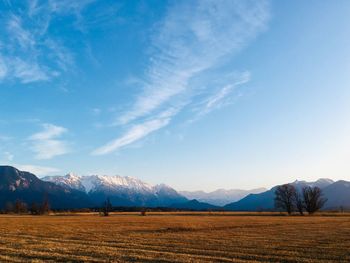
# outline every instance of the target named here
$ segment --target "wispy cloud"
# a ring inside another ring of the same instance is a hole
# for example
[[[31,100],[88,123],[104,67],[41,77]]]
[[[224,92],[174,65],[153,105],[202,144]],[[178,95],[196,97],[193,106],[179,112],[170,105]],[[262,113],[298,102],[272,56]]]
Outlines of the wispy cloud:
[[[61,135],[68,131],[67,130],[66,128],[57,126],[50,124],[43,124],[43,131],[34,134],[29,138],[32,140],[45,140],[60,136]]]
[[[36,42],[33,35],[32,36],[31,32],[25,29],[24,28],[22,24],[22,20],[19,16],[13,15],[9,18],[8,22],[7,27],[8,32],[12,32],[9,35],[10,39],[20,46],[23,49],[27,50],[34,49],[35,47]]]
[[[74,65],[74,56],[68,47],[65,46],[65,41],[50,33],[49,28],[53,21],[62,16],[67,16],[71,15],[80,21],[82,10],[95,1],[91,0],[79,1],[67,1],[50,0],[46,1],[32,1],[24,2],[22,8],[15,9],[11,7],[10,2],[4,6],[3,14],[0,18],[0,22],[4,25],[0,32],[0,82],[7,79],[19,81],[23,83],[31,83],[44,81],[48,81],[59,76],[64,72],[68,72]]]
[[[95,155],[102,155],[110,153],[118,150],[124,147],[141,139],[155,131],[156,131],[165,126],[170,122],[172,116],[176,115],[177,109],[170,109],[165,111],[160,114],[155,118],[133,126],[128,130],[125,134],[118,138],[95,150],[92,154]]]
[[[50,74],[46,68],[39,65],[38,60],[37,42],[34,33],[24,27],[22,18],[18,15],[10,14],[6,22],[4,29],[7,33],[7,38],[0,50],[0,81],[9,78],[19,79],[23,83],[29,83],[31,82],[48,80],[50,78]]]
[[[51,12],[62,13],[68,13],[73,12],[79,15],[80,15],[82,10],[87,6],[92,3],[96,1],[97,0],[81,0],[77,1],[65,0],[49,0],[48,2]]]
[[[61,139],[59,139],[63,134],[67,132],[67,129],[62,127],[51,124],[42,124],[43,130],[40,132],[34,134],[28,138],[31,143],[31,150],[35,152],[35,159],[50,159],[56,156],[62,155],[67,153],[70,151],[67,142]]]
[[[215,91],[212,95],[208,96],[202,101],[200,102],[198,107],[196,107],[194,111],[198,113],[196,117],[199,117],[204,115],[207,114],[213,110],[220,108],[225,105],[231,103],[231,95],[236,88],[240,85],[242,85],[250,81],[250,73],[248,72],[244,72],[237,76],[236,76],[234,80],[220,88],[220,89]]]
[[[51,76],[49,75],[54,75],[54,72],[48,73],[44,68],[40,67],[37,63],[33,62],[24,61],[19,58],[15,58],[10,62],[7,64],[11,67],[14,77],[20,79],[22,83],[27,83],[39,81],[43,81],[48,80]]]
[[[55,174],[60,171],[59,169],[52,167],[42,166],[27,164],[13,164],[14,166],[20,170],[30,172],[38,176],[44,176],[48,175]]]
[[[263,1],[256,2],[250,1],[187,1],[183,3],[173,6],[160,26],[153,39],[154,54],[151,58],[151,64],[146,73],[145,82],[146,84],[131,110],[122,115],[119,120],[122,124],[127,123],[150,113],[163,105],[176,96],[185,93],[194,88],[190,83],[192,79],[209,70],[215,68],[242,49],[246,44],[265,28],[269,15],[267,2]]]
[[[26,20],[27,23],[24,22],[22,16],[11,14],[7,21],[6,32],[7,40],[1,49],[0,60],[0,79],[4,79],[6,78],[18,80],[24,83],[28,83],[40,81],[46,81],[57,75],[55,70],[49,68],[40,61],[43,55],[42,41],[43,37],[36,32],[36,28]]]
[[[6,77],[8,70],[8,69],[4,60],[0,55],[0,81]]]
[[[268,1],[240,1],[222,0],[217,1],[203,0],[199,1],[187,1],[173,2],[163,20],[157,26],[153,33],[151,47],[151,53],[149,66],[140,82],[142,84],[140,93],[130,109],[120,115],[116,122],[119,126],[133,122],[140,123],[134,125],[125,135],[115,140],[111,146],[98,151],[99,154],[105,154],[119,148],[120,144],[127,145],[135,140],[124,140],[133,134],[138,134],[137,138],[145,137],[149,132],[135,132],[136,128],[145,124],[144,119],[156,120],[159,113],[175,106],[178,110],[176,114],[187,108],[193,107],[197,104],[192,102],[196,96],[209,94],[203,111],[208,112],[217,105],[233,90],[236,85],[231,78],[224,79],[223,88],[214,95],[209,92],[215,84],[212,80],[224,77],[218,69],[229,63],[236,54],[265,29],[269,18],[269,10]],[[173,115],[168,118],[166,122],[161,125],[156,125],[158,129],[170,123]],[[211,79],[206,78],[205,75],[210,75]]]
[[[55,41],[51,38],[50,38],[45,41],[46,46],[52,51],[51,57],[56,60],[56,62],[59,68],[63,71],[68,71],[68,69],[73,67],[75,63],[74,60],[74,56],[72,52],[61,43],[57,40]]]

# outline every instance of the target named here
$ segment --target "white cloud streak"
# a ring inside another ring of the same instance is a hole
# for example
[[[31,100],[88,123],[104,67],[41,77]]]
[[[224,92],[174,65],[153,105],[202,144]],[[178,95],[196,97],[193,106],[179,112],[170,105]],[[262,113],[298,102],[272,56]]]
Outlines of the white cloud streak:
[[[102,155],[110,153],[118,150],[128,145],[137,141],[167,125],[170,121],[172,116],[173,116],[177,113],[177,109],[173,108],[168,110],[161,113],[156,119],[148,120],[142,123],[135,125],[128,130],[125,134],[118,138],[95,150],[92,154],[95,155]]]
[[[189,91],[192,87],[190,83],[191,79],[217,66],[229,57],[234,55],[259,33],[265,28],[269,15],[267,5],[265,1],[211,1],[204,0],[193,2],[187,1],[172,7],[164,21],[160,24],[160,28],[153,40],[153,46],[156,52],[151,59],[151,65],[146,74],[146,84],[130,111],[120,117],[119,122],[124,124],[151,113],[175,97]]]
[[[59,169],[52,167],[42,166],[27,164],[13,164],[13,166],[14,166],[20,170],[29,172],[34,174],[38,176],[43,176],[55,174],[60,171]]]
[[[43,124],[43,131],[40,132],[32,135],[30,138],[32,140],[47,140],[52,138],[57,137],[67,132],[67,129],[63,127],[57,126],[50,124]]]
[[[36,63],[24,61],[19,58],[15,58],[7,64],[11,66],[12,72],[14,77],[21,80],[22,83],[29,83],[39,81],[43,81],[47,80],[51,77],[50,76],[46,71],[46,70],[42,68]]]
[[[56,0],[38,1],[28,1],[28,4],[17,10],[12,8],[8,3],[8,9],[2,10],[3,14],[0,18],[0,22],[4,25],[1,32],[0,40],[0,81],[8,80],[17,80],[24,84],[37,82],[48,81],[59,76],[62,72],[66,72],[74,66],[74,57],[71,51],[64,45],[64,41],[52,36],[48,30],[54,19],[61,16],[72,15],[79,21],[82,20],[81,11],[95,0],[75,1]],[[1,39],[2,35],[5,39]]]
[[[67,142],[58,138],[62,136],[63,134],[67,132],[66,128],[61,127],[50,124],[43,124],[43,131],[34,134],[28,138],[31,143],[31,149],[35,154],[35,158],[40,160],[45,159],[50,159],[56,156],[62,155],[67,153],[70,151]]]
[[[202,0],[198,1],[186,1],[173,3],[163,21],[157,25],[151,44],[153,50],[150,60],[150,65],[146,71],[145,77],[139,82],[143,84],[139,95],[130,109],[122,114],[118,119],[116,123],[122,126],[131,122],[138,122],[122,136],[95,151],[94,154],[106,154],[114,151],[146,136],[150,133],[168,125],[173,117],[185,107],[193,107],[190,102],[193,97],[200,95],[203,91],[202,85],[211,90],[211,83],[201,83],[200,79],[203,75],[210,74],[219,67],[225,64],[261,32],[265,29],[269,18],[269,9],[267,1]],[[206,99],[202,113],[208,112],[217,106],[237,85],[228,79],[222,90]],[[175,106],[177,112],[165,119],[159,120],[158,113]],[[218,74],[213,74],[212,79],[223,78]],[[206,89],[204,93],[209,93]]]
[[[125,134],[119,138],[116,139],[105,145],[100,148],[96,149],[93,153],[95,155],[101,155],[110,153],[118,150],[123,147],[141,139],[151,133],[165,126],[169,123],[169,119],[156,119],[154,120],[146,121],[146,122],[134,126]]]
[[[247,83],[250,79],[250,73],[248,72],[244,72],[234,81],[233,82],[226,85],[220,89],[215,93],[204,100],[203,105],[199,110],[199,115],[203,115],[208,113],[217,108],[218,108],[227,103],[227,100],[235,89],[237,87],[240,85]]]
[[[20,80],[23,83],[28,83],[38,81],[45,81],[50,78],[50,74],[46,68],[39,65],[37,57],[38,56],[37,45],[34,33],[24,28],[23,24],[23,19],[17,15],[11,14],[8,19],[3,30],[8,32],[7,39],[2,46],[0,56],[0,80],[4,80],[6,78],[12,78]]]
[[[7,28],[8,32],[11,32],[10,37],[13,41],[17,43],[22,49],[27,50],[34,49],[36,42],[33,37],[33,36],[29,31],[24,29],[22,25],[22,21],[20,17],[15,15],[12,15],[8,22]]]
[[[64,71],[68,71],[68,69],[74,66],[74,57],[71,51],[70,51],[62,44],[58,42],[60,41],[55,41],[52,39],[47,39],[45,42],[46,46],[52,51],[52,57],[54,57],[59,68]]]

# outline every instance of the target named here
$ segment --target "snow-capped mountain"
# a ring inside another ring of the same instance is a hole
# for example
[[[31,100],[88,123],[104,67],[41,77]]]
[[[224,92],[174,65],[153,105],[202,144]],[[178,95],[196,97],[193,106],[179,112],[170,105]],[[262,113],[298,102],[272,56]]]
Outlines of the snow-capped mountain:
[[[42,180],[51,182],[55,183],[59,185],[69,187],[78,190],[83,191],[87,193],[97,191],[102,188],[107,189],[123,188],[132,189],[145,192],[151,192],[154,190],[152,186],[138,179],[130,177],[114,176],[95,175],[83,176],[79,176],[73,173],[70,173],[64,176],[49,176],[42,178]]]
[[[232,189],[219,189],[211,192],[197,191],[184,191],[178,192],[183,195],[187,198],[190,199],[195,199],[201,202],[205,202],[213,205],[220,206],[226,205],[226,204],[237,201],[252,193],[257,194],[265,191],[268,189],[262,188],[259,188],[250,190]]]
[[[153,186],[138,179],[130,177],[97,175],[79,176],[73,173],[70,173],[64,176],[48,176],[41,179],[64,187],[78,190],[87,193],[96,204],[104,201],[108,197],[110,198],[113,205],[118,206],[118,205],[122,206],[126,205],[133,206],[145,205],[150,206],[166,206],[175,203],[187,201],[187,199],[178,193],[172,188],[163,184]]]
[[[74,173],[70,173],[64,176],[49,176],[42,178],[40,178],[44,181],[51,182],[61,186],[67,187],[81,191],[86,191],[85,188],[81,182],[80,177],[74,174]]]

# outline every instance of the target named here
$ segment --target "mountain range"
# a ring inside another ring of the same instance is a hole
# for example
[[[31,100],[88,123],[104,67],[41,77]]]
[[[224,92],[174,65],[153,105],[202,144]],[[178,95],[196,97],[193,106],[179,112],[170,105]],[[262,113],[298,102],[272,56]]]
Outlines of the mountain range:
[[[71,188],[65,188],[54,183],[42,181],[33,174],[26,172],[20,171],[10,166],[0,166],[0,208],[4,208],[7,202],[13,202],[19,199],[26,202],[27,204],[36,203],[41,203],[46,198],[50,200],[50,206],[57,209],[70,208],[80,208],[92,206],[92,203],[88,197],[82,192]]]
[[[262,188],[250,190],[219,190],[209,193],[200,191],[194,192],[178,192],[169,186],[162,184],[152,186],[138,179],[130,177],[97,175],[81,176],[71,173],[64,176],[48,176],[40,179],[31,173],[18,170],[10,166],[0,166],[0,209],[3,209],[8,202],[13,202],[18,199],[30,204],[34,202],[40,203],[47,197],[52,209],[65,209],[99,207],[108,197],[113,205],[127,207],[133,206],[156,207],[165,207],[177,209],[198,210],[215,210],[248,211],[267,211],[274,210],[274,193],[277,186],[267,190]],[[350,181],[333,181],[329,179],[320,179],[314,182],[298,181],[291,183],[299,190],[306,186],[317,187],[321,188],[325,198],[328,198],[324,209],[338,209],[342,206],[345,210],[350,208]]]
[[[150,207],[161,206],[165,207],[175,203],[180,203],[188,201],[187,199],[178,193],[172,188],[164,184],[161,184],[153,186],[135,178],[130,177],[114,176],[93,175],[87,176],[80,176],[70,173],[64,176],[49,176],[42,178],[43,181],[50,182],[65,188],[66,189],[74,189],[82,192],[89,196],[93,203],[98,205],[105,201],[107,197],[108,197],[114,206],[148,206]]]
[[[341,207],[349,209],[350,207],[350,182],[344,181],[339,181],[335,182],[330,179],[323,178],[313,182],[299,181],[295,181],[292,183],[299,192],[303,187],[309,186],[312,187],[318,187],[321,189],[324,196],[327,200],[324,209],[338,209]],[[225,205],[224,209],[228,210],[237,211],[259,211],[274,210],[274,201],[275,191],[278,186],[276,186],[268,190],[258,194],[250,194],[238,201]]]
[[[232,189],[219,189],[211,192],[197,191],[180,191],[179,193],[191,200],[194,199],[199,200],[197,201],[208,203],[212,205],[219,206],[223,206],[229,203],[237,201],[241,199],[250,194],[257,194],[263,192],[267,190],[266,188],[259,188],[250,190]]]

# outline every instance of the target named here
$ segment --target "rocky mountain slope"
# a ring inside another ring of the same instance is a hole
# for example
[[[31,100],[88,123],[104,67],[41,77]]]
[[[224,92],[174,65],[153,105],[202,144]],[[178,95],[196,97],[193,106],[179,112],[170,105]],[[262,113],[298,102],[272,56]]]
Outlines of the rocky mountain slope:
[[[36,177],[35,175],[28,172],[20,171],[13,167],[9,166],[0,166],[0,208],[4,208],[7,202],[14,202],[18,199],[24,201],[29,205],[32,203],[41,203],[45,197],[49,199],[51,207],[55,209],[64,208],[74,208],[87,207],[91,206],[90,200],[86,194],[80,191],[74,189],[70,189],[48,182],[43,181]]]

